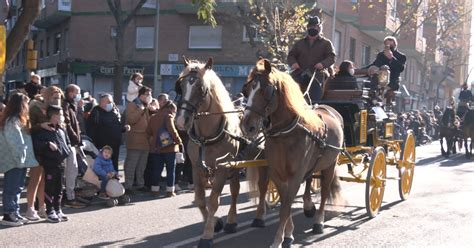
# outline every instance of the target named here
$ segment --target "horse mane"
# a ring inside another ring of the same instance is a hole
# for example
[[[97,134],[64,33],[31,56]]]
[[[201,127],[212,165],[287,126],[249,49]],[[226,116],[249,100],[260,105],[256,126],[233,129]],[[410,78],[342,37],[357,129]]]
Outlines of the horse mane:
[[[189,74],[193,70],[198,69],[198,74],[201,79],[204,86],[209,89],[209,92],[212,98],[217,104],[219,108],[219,111],[225,112],[226,111],[232,111],[236,109],[232,101],[229,93],[225,87],[221,80],[215,72],[211,69],[205,69],[205,64],[199,61],[195,60],[189,60],[188,64],[181,73],[179,77]],[[227,122],[229,127],[231,127],[235,130],[239,130],[239,126],[240,120],[237,114],[225,114],[223,115]]]
[[[291,113],[292,113],[300,117],[300,119],[304,125],[311,130],[316,131],[321,129],[324,125],[321,119],[317,116],[312,108],[307,103],[299,86],[289,74],[272,67],[271,73],[269,75],[269,79],[270,83],[278,88],[280,93],[280,97]],[[253,73],[258,73],[259,71],[258,66],[254,69]]]

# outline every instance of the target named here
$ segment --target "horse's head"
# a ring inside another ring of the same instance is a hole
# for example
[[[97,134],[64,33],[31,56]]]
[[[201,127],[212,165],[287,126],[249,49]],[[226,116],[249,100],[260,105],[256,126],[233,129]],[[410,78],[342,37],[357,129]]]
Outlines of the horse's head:
[[[175,89],[178,95],[180,96],[178,102],[178,109],[176,121],[177,127],[180,130],[185,131],[190,129],[195,115],[199,112],[203,105],[208,100],[210,87],[205,81],[204,77],[207,71],[212,69],[213,63],[212,57],[211,59],[210,57],[206,64],[204,64],[194,61],[189,61],[184,57],[184,69],[175,85]]]
[[[249,137],[255,137],[264,126],[264,124],[270,115],[277,109],[278,101],[278,94],[276,94],[278,88],[275,81],[271,79],[272,67],[270,62],[266,59],[261,58],[257,61],[256,66],[249,75],[247,83],[243,86],[242,93],[248,98],[246,107],[244,113],[243,119],[241,123],[241,128],[244,134]]]

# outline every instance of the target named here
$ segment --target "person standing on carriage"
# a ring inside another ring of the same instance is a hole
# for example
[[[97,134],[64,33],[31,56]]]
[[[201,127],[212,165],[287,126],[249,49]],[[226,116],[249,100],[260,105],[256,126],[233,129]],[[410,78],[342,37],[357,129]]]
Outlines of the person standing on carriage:
[[[400,75],[404,70],[406,61],[406,57],[404,54],[397,50],[397,39],[392,36],[387,36],[384,40],[384,50],[378,53],[374,62],[367,67],[373,66],[380,67],[385,65],[389,67],[390,71],[390,78],[388,86],[389,90],[386,94],[387,102],[391,102],[394,97],[394,92],[399,89]]]
[[[336,56],[334,47],[331,41],[322,35],[322,23],[319,17],[315,16],[310,16],[308,20],[306,37],[296,42],[289,52],[287,59],[292,71],[292,76],[300,85],[303,92],[308,92],[311,101],[318,102],[322,97],[323,82],[332,74],[332,67],[335,62],[335,58]],[[309,86],[313,73],[316,73],[313,81],[310,86]]]
[[[464,114],[465,114],[469,107],[469,104],[473,101],[473,97],[472,93],[468,88],[467,82],[462,85],[462,88],[458,98],[459,101],[457,115],[461,118],[463,118]]]

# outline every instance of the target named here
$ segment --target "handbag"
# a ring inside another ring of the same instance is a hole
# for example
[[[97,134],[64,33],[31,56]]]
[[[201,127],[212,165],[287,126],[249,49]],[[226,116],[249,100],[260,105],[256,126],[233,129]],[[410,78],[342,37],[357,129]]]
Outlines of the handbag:
[[[176,164],[184,164],[185,160],[184,151],[184,147],[182,144],[180,147],[180,151],[175,154],[175,156]]]
[[[174,141],[173,137],[166,127],[166,118],[164,118],[162,127],[158,129],[157,134],[157,138],[156,143],[158,147],[164,148],[175,144]]]

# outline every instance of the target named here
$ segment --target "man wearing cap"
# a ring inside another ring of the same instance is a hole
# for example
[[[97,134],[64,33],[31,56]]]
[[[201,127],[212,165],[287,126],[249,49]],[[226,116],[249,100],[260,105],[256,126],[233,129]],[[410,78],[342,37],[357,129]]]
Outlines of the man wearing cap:
[[[312,16],[308,18],[307,31],[307,37],[297,41],[289,52],[287,60],[293,71],[292,76],[301,86],[302,90],[306,90],[311,80],[313,72],[316,71],[316,76],[312,83],[309,93],[311,100],[316,102],[321,100],[323,83],[324,79],[329,77],[331,68],[335,61],[336,54],[333,46],[330,40],[322,36],[322,24],[320,18],[316,16]]]

